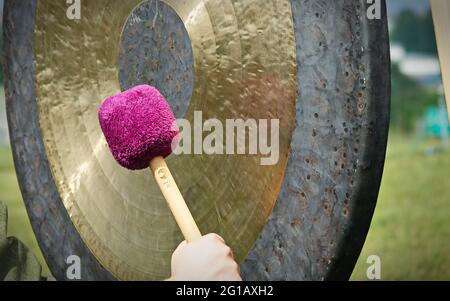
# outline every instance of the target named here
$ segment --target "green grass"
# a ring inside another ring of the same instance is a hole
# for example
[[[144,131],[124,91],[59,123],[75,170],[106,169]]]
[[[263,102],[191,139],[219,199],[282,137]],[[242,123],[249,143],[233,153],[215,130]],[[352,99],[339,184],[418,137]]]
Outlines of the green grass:
[[[429,147],[433,142],[425,141],[420,148],[415,148],[412,140],[395,134],[390,137],[387,159],[378,203],[367,240],[353,274],[352,280],[367,280],[366,273],[368,265],[366,261],[369,255],[378,255],[381,260],[381,276],[383,280],[450,280],[450,151],[440,151],[431,156],[424,155],[424,146]]]
[[[414,148],[414,140],[393,134],[390,138],[386,165],[380,195],[371,228],[360,258],[353,273],[352,280],[366,280],[366,260],[369,255],[379,255],[382,261],[382,280],[450,280],[450,151],[439,152],[432,156],[425,156],[422,148]],[[45,273],[49,273],[38,247],[27,216],[17,182],[9,147],[0,147],[0,199],[8,205],[10,215],[9,224],[9,234],[17,237],[21,240],[36,254],[43,265]],[[428,147],[431,142],[424,142]]]
[[[16,237],[22,241],[36,255],[43,268],[43,276],[48,276],[50,273],[40,250],[30,224],[18,184],[16,176],[11,152],[10,148],[5,146],[0,146],[0,201],[4,202],[7,206],[9,215],[8,226],[8,235]]]

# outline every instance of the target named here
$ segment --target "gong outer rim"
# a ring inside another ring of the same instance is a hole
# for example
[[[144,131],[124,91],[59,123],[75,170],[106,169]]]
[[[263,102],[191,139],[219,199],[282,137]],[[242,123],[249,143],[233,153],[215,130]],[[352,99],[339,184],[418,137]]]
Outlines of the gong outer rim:
[[[245,280],[344,280],[349,278],[365,240],[377,199],[384,163],[388,129],[390,89],[389,47],[385,1],[382,1],[383,11],[383,20],[368,20],[365,16],[359,19],[355,18],[349,22],[361,22],[354,28],[366,28],[367,32],[362,35],[368,37],[364,44],[371,46],[365,51],[370,53],[366,74],[371,80],[366,107],[370,109],[361,127],[372,137],[357,157],[360,161],[357,173],[359,186],[353,194],[350,211],[352,216],[351,221],[344,221],[338,216],[336,224],[343,233],[332,250],[334,254],[329,259],[318,262],[308,271],[302,270],[300,266],[287,266],[292,262],[309,262],[303,255],[309,251],[324,257],[316,245],[305,247],[290,244],[296,230],[292,219],[296,212],[285,212],[289,207],[286,200],[290,197],[284,185],[271,217],[252,251],[241,266]],[[111,274],[102,267],[90,252],[76,230],[61,200],[51,173],[40,130],[34,83],[33,46],[36,0],[25,0],[21,1],[6,1],[4,16],[5,87],[10,135],[17,174],[22,193],[33,228],[48,265],[54,276],[60,280],[66,280],[66,259],[71,255],[77,254],[81,260],[83,280],[114,280]],[[306,4],[299,0],[292,0],[295,26],[302,24],[300,6]],[[357,4],[350,0],[342,0],[338,5],[352,7],[358,4],[364,13],[367,6],[364,0]],[[305,216],[306,221],[312,223],[324,213],[318,210],[318,216]],[[362,44],[361,33],[352,32],[352,37]],[[283,249],[288,251],[288,258],[283,258]],[[306,126],[301,121],[298,126]],[[362,59],[356,56],[355,61]]]
[[[19,184],[32,225],[40,247],[49,268],[55,278],[59,280],[67,280],[66,270],[68,266],[66,261],[69,256],[76,255],[80,257],[81,271],[82,280],[114,280],[111,274],[102,267],[86,246],[72,223],[60,197],[50,169],[39,126],[38,109],[36,100],[34,78],[33,46],[35,17],[37,1],[33,0],[24,1],[5,1],[3,26],[5,63],[4,67],[7,114],[10,131],[10,136],[15,166]]]

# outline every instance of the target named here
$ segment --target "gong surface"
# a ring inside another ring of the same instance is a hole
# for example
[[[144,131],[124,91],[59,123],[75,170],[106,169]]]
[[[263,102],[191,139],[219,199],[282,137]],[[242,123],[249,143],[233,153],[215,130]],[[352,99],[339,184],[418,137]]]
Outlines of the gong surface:
[[[81,20],[68,20],[65,1],[27,1],[7,1],[5,15],[6,87],[9,123],[19,180],[34,229],[52,272],[61,280],[65,277],[65,259],[71,255],[81,256],[83,279],[162,279],[168,276],[171,252],[183,238],[149,172],[129,172],[119,167],[110,154],[98,125],[97,110],[102,99],[137,83],[151,83],[161,90],[177,113],[192,121],[195,111],[202,111],[204,118],[280,119],[280,160],[276,166],[260,166],[260,156],[225,156],[187,155],[170,157],[168,162],[202,232],[217,232],[227,240],[241,265],[244,278],[249,280],[316,279],[347,279],[362,246],[374,208],[379,187],[386,145],[389,105],[389,61],[386,19],[369,21],[365,16],[366,1],[174,1],[83,1]],[[154,59],[160,49],[174,49],[161,56]]]

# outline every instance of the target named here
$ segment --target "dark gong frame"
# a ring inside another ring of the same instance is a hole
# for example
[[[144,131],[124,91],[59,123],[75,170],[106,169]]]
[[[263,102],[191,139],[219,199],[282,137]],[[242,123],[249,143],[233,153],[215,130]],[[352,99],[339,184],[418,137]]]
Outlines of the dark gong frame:
[[[273,212],[259,239],[241,266],[244,280],[348,280],[365,241],[375,207],[381,180],[386,150],[389,121],[390,91],[390,63],[387,18],[385,1],[381,1],[382,19],[372,21],[365,15],[370,5],[364,0],[309,1],[305,0],[291,0],[297,41],[298,82],[297,123],[291,147],[291,153],[283,185]],[[66,279],[67,257],[76,254],[81,258],[83,280],[114,280],[111,274],[102,267],[88,249],[77,232],[60,198],[49,166],[40,131],[35,91],[33,48],[36,0],[6,0],[5,4],[4,21],[5,89],[10,136],[18,179],[30,219],[41,249],[54,276],[61,281]],[[321,112],[320,103],[327,100],[331,109]]]

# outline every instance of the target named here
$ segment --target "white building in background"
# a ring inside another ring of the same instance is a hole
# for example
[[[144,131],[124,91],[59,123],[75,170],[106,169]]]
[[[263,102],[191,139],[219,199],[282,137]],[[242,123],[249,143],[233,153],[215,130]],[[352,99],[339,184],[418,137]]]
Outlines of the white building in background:
[[[397,44],[391,44],[391,58],[392,62],[398,64],[401,72],[406,75],[418,81],[425,86],[432,88],[438,88],[442,83],[440,64],[437,56],[419,53],[407,53],[403,47]]]

